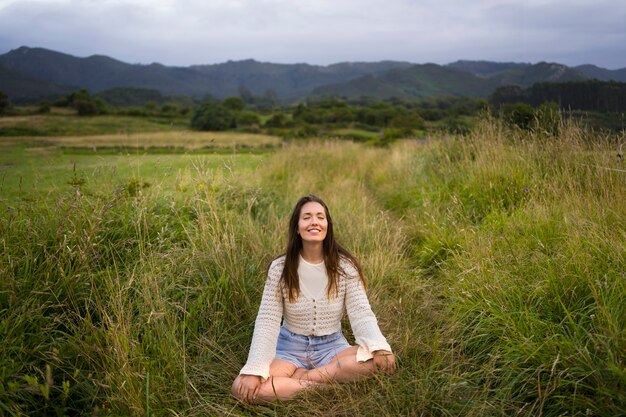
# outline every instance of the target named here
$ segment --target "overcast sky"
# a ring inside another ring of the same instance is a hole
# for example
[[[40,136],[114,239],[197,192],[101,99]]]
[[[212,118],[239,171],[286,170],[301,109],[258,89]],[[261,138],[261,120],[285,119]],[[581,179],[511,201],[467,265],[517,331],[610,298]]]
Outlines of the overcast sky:
[[[161,63],[168,65],[210,64],[251,58],[266,62],[325,64],[347,61],[401,60],[416,63],[431,62],[445,64],[459,59],[524,62],[557,62],[572,66],[589,63],[612,69],[626,67],[626,0],[133,0],[0,0],[0,54],[21,46],[42,47],[82,57],[97,54],[107,55],[129,63]]]

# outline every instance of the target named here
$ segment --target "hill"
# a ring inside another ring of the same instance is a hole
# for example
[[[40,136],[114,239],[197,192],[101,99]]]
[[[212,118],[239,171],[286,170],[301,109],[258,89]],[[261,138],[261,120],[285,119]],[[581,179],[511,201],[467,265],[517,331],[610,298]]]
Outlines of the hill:
[[[594,65],[581,65],[574,68],[579,72],[590,78],[594,78],[603,81],[615,81],[626,82],[626,68],[615,70],[610,70],[598,67]]]
[[[487,61],[479,61],[459,60],[446,65],[446,67],[463,71],[479,76],[486,76],[503,71],[526,68],[532,64],[524,63],[516,63],[510,62],[506,63],[502,63]]]
[[[381,74],[392,69],[410,67],[412,64],[406,62],[388,61],[369,63],[339,63],[327,66],[318,66],[300,63],[296,64],[277,64],[260,62],[251,59],[240,61],[231,61],[221,64],[192,66],[192,68],[208,76],[222,80],[224,89],[228,91],[228,95],[237,95],[241,85],[258,94],[272,89],[281,99],[292,99],[307,96],[316,87],[328,84],[343,82],[362,76],[372,74]]]
[[[42,48],[31,48],[23,46],[0,56],[0,88],[14,101],[35,101],[60,95],[83,87],[94,93],[121,87],[154,90],[165,96],[190,96],[200,98],[208,95],[219,98],[238,95],[244,90],[257,95],[268,93],[284,101],[296,101],[312,95],[328,94],[351,97],[360,96],[383,98],[393,97],[420,98],[443,95],[485,97],[499,86],[512,85],[527,87],[537,82],[575,81],[593,78],[622,81],[626,78],[626,69],[612,71],[589,65],[573,68],[556,63],[500,63],[485,61],[457,61],[447,65],[419,64],[397,61],[363,62],[345,62],[324,66],[305,64],[279,64],[255,61],[251,59],[210,65],[197,65],[186,67],[173,67],[155,63],[147,65],[126,63],[106,56],[96,55],[82,58]]]
[[[403,98],[424,98],[434,96],[459,95],[468,96],[483,96],[489,88],[487,83],[482,79],[466,72],[448,68],[433,64],[424,64],[422,65],[415,65],[405,69],[397,69],[391,70],[379,76],[369,75],[347,82],[319,87],[312,92],[316,95],[333,95],[347,97],[353,97],[366,96],[380,98],[394,97]]]
[[[347,97],[367,96],[381,98],[395,97],[402,98],[424,98],[434,96],[461,96],[486,97],[498,87],[508,85],[528,87],[538,82],[558,82],[583,80],[587,78],[575,70],[560,64],[542,62],[535,64],[502,64],[482,62],[471,63],[467,60],[465,64],[458,63],[444,66],[434,64],[416,65],[409,68],[402,68],[391,70],[379,76],[365,76],[348,82],[319,87],[313,91],[314,94],[335,95]]]
[[[36,101],[52,97],[58,97],[71,92],[73,88],[65,86],[60,86],[54,83],[36,78],[22,72],[13,70],[0,65],[0,91],[4,92],[14,102],[18,103],[24,101]]]
[[[183,67],[170,67],[155,63],[149,65],[129,64],[104,56],[96,55],[85,58],[81,58],[42,48],[21,47],[0,56],[0,66],[26,77],[58,85],[85,88],[93,92],[98,92],[118,87],[126,87],[154,89],[165,95],[186,95],[198,97],[209,95],[220,98],[239,94],[240,87],[244,87],[254,93],[260,94],[268,90],[274,90],[280,99],[291,99],[304,96],[317,86],[335,82],[342,82],[367,74],[378,74],[393,68],[410,66],[411,63],[388,61],[372,63],[343,63],[327,66],[317,66],[306,64],[280,64],[264,63],[253,60],[231,61],[220,64]],[[10,97],[18,97],[12,93]]]

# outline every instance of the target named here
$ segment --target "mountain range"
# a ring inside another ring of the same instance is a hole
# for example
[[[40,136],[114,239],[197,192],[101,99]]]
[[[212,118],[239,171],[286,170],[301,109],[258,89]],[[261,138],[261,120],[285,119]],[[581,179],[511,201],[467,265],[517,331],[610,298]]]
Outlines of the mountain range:
[[[96,93],[118,87],[152,89],[168,96],[184,96],[203,97],[208,95],[218,98],[238,95],[244,90],[257,96],[268,92],[287,102],[318,95],[333,95],[351,98],[364,96],[379,98],[395,97],[408,99],[452,95],[459,96],[486,97],[499,86],[512,85],[527,87],[537,82],[551,81],[556,82],[594,79],[626,82],[626,69],[610,70],[590,65],[571,67],[556,63],[501,63],[485,61],[458,61],[446,65],[420,64],[398,61],[362,62],[345,62],[324,66],[305,64],[280,64],[260,62],[254,60],[230,61],[218,64],[183,67],[167,66],[156,63],[147,65],[126,63],[106,56],[95,55],[84,58],[42,48],[33,48],[24,46],[0,55],[0,88],[13,102],[30,102],[58,97],[81,88]]]

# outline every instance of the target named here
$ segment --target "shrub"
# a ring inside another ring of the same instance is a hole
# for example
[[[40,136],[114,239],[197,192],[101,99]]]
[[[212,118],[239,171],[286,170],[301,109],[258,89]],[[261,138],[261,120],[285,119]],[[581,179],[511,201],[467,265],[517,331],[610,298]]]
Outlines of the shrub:
[[[246,104],[242,98],[234,96],[230,97],[228,97],[222,101],[222,105],[230,110],[235,111],[241,111],[245,108],[245,104]]]
[[[193,129],[200,130],[221,131],[236,127],[235,119],[231,111],[218,103],[211,101],[204,101],[193,113],[191,120],[191,126]]]
[[[77,111],[79,116],[88,116],[102,114],[106,113],[106,105],[102,99],[96,98],[81,99],[83,98],[74,101],[72,105]]]
[[[530,130],[535,116],[535,112],[531,105],[519,102],[514,104],[504,104],[501,109],[501,115],[508,124],[512,126],[516,126],[521,129]]]
[[[238,126],[251,126],[260,124],[260,119],[257,113],[247,111],[243,111],[236,114],[236,122]]]
[[[286,127],[287,123],[286,117],[284,113],[275,113],[266,121],[264,125],[267,127],[274,128],[279,128]]]
[[[10,104],[8,97],[4,92],[0,91],[0,114],[2,114],[9,108]]]
[[[50,113],[51,109],[51,105],[47,100],[43,100],[45,101],[40,102],[38,106],[37,112],[40,114],[46,114]]]

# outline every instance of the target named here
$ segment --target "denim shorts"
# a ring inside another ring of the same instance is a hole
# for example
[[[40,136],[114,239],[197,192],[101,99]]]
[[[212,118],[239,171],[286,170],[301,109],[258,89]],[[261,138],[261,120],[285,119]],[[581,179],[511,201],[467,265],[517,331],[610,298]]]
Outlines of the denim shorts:
[[[299,368],[312,369],[328,364],[335,356],[350,346],[340,330],[329,335],[319,336],[306,336],[294,333],[281,326],[277,344],[276,354],[275,359],[285,360],[294,364]]]

